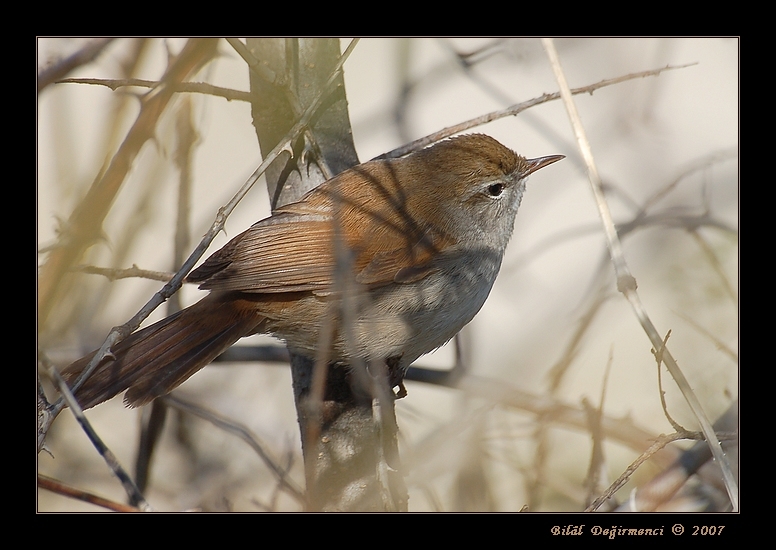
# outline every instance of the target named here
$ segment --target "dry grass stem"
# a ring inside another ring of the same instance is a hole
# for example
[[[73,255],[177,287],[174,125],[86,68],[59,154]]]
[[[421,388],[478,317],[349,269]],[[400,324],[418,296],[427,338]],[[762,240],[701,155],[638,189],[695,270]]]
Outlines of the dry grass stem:
[[[604,194],[601,181],[589,142],[575,105],[552,39],[543,39],[543,44],[546,50],[560,89],[580,151],[586,165],[591,186],[599,211],[616,277],[618,290],[625,296],[655,349],[662,350],[663,360],[698,421],[714,456],[721,467],[726,486],[734,511],[738,511],[738,487],[735,478],[710,422],[689,383],[675,360],[667,349],[663,347],[662,339],[641,302],[636,289],[636,281],[630,272],[625,259],[615,225]]]

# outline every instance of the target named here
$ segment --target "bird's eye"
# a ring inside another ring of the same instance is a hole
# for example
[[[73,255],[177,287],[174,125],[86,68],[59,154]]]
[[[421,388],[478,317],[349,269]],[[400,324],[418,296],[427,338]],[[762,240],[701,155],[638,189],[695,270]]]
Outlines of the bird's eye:
[[[487,187],[486,191],[489,196],[494,197],[498,197],[502,194],[505,187],[503,183],[493,183]]]

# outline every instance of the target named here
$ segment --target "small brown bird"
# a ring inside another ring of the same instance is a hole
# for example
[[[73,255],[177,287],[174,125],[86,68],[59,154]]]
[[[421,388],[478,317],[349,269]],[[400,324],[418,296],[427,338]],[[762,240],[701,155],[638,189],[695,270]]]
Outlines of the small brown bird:
[[[449,139],[400,159],[375,160],[356,166],[323,183],[298,201],[280,208],[226,244],[189,275],[188,280],[211,292],[201,301],[127,337],[111,350],[116,359],[104,361],[75,394],[83,408],[91,407],[127,389],[125,403],[137,407],[171,391],[245,335],[267,333],[284,339],[292,352],[312,358],[318,357],[322,327],[333,322],[333,330],[326,353],[329,361],[386,361],[398,366],[399,379],[390,381],[396,386],[411,362],[449,341],[481,309],[496,278],[525,187],[526,176],[564,157],[557,155],[526,160],[487,135],[473,134]],[[70,384],[92,359],[94,352],[67,367],[63,374]]]

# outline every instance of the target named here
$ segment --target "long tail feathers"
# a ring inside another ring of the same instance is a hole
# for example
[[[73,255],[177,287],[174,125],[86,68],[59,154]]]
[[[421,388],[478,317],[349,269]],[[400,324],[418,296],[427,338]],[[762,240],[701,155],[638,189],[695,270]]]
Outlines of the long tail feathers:
[[[75,396],[84,409],[92,407],[128,389],[124,399],[127,405],[133,407],[142,405],[170,392],[214,359],[226,349],[242,337],[252,333],[262,318],[255,310],[239,307],[235,302],[214,300],[212,295],[189,307],[133,334],[111,349],[116,360],[106,359],[76,392]],[[71,386],[93,357],[94,352],[67,367],[62,373],[65,379]]]

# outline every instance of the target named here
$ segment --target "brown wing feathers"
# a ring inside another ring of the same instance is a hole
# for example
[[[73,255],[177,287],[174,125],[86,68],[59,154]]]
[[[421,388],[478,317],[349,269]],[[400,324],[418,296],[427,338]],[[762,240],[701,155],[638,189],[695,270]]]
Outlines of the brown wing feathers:
[[[257,224],[241,235],[228,252],[211,261],[212,257],[188,277],[190,281],[201,282],[200,288],[208,290],[233,291],[256,293],[272,293],[323,290],[330,286],[334,262],[329,239],[330,222],[297,220],[291,224]]]

